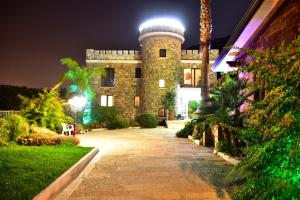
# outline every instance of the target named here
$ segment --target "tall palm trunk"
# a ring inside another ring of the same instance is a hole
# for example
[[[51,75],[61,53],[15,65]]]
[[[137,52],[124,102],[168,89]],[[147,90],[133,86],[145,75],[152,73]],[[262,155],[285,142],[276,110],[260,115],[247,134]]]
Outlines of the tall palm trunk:
[[[202,103],[206,104],[205,103],[208,99],[208,83],[209,63],[209,48],[211,37],[212,24],[211,19],[211,0],[200,0],[201,5],[200,24],[200,52],[202,52],[202,58],[201,77],[202,75],[201,84],[201,91]]]

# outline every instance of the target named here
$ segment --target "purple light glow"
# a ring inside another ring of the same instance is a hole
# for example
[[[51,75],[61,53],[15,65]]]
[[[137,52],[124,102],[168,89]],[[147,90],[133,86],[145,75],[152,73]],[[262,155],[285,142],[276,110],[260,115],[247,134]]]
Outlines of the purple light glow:
[[[262,26],[278,2],[275,0],[271,0],[273,1],[264,1],[260,7],[251,19],[238,38],[233,45],[233,49],[232,47],[219,63],[218,65],[213,67],[212,70],[215,72],[222,72],[226,73],[230,71],[234,71],[236,69],[231,67],[225,62],[230,61],[235,61],[238,49],[236,48],[248,48],[248,43],[251,38],[255,33],[257,31],[262,28]]]

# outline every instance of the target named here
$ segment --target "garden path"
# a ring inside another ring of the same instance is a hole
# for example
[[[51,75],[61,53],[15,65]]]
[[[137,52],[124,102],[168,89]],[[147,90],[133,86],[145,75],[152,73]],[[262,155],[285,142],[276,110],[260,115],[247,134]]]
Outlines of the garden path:
[[[230,199],[230,198],[224,186],[224,180],[228,171],[233,167],[213,154],[211,149],[205,147],[197,146],[188,140],[175,137],[175,129],[158,128],[154,129],[140,129],[132,128],[133,129],[110,130],[102,130],[80,135],[81,145],[86,146],[98,146],[102,156],[91,168],[83,178],[82,177],[75,188],[74,183],[71,189],[65,188],[70,191],[68,197],[59,197],[56,199],[89,200],[122,200],[128,199],[132,200],[137,199],[143,200],[154,199],[164,199],[168,200],[175,199]]]

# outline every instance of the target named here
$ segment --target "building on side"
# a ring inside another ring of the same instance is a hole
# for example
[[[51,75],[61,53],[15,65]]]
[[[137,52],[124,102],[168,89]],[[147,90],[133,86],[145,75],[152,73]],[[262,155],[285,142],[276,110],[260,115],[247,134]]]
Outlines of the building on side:
[[[267,48],[278,47],[283,41],[287,44],[294,40],[300,33],[300,0],[254,0],[247,11],[245,13],[235,30],[229,39],[226,46],[230,46],[242,48],[249,48],[257,50],[262,50]],[[235,47],[230,49],[224,49],[220,54],[212,68],[213,71],[218,72],[226,72],[234,70],[234,66],[238,65],[247,61],[247,57]]]
[[[138,116],[147,113],[155,114],[160,120],[165,119],[165,109],[162,105],[162,100],[166,93],[172,91],[176,92],[176,113],[188,118],[188,106],[191,101],[200,101],[201,91],[200,87],[201,79],[201,53],[197,50],[182,50],[182,45],[185,39],[184,34],[185,29],[179,21],[172,19],[161,18],[147,21],[140,26],[140,35],[138,39],[141,47],[139,51],[131,50],[102,50],[86,49],[86,65],[89,67],[104,67],[107,73],[106,77],[99,77],[94,80],[92,84],[96,93],[96,99],[101,106],[114,106],[123,116],[132,121]],[[218,50],[210,50],[210,56],[211,60],[209,64],[213,65],[218,55]],[[216,83],[216,73],[211,72],[209,81],[211,86]]]

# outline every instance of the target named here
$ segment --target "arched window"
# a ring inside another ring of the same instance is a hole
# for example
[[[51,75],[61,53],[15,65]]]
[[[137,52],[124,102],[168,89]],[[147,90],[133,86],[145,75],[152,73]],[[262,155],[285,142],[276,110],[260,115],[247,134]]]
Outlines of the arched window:
[[[135,70],[135,78],[141,78],[141,68],[139,67],[138,66]]]

